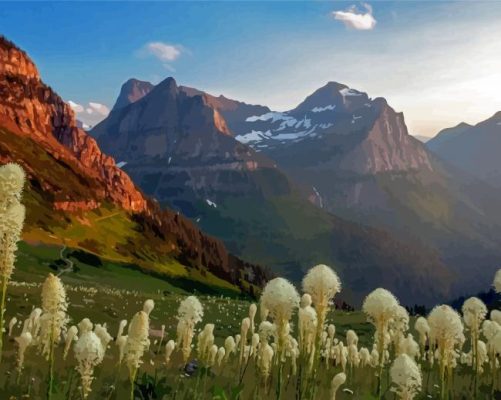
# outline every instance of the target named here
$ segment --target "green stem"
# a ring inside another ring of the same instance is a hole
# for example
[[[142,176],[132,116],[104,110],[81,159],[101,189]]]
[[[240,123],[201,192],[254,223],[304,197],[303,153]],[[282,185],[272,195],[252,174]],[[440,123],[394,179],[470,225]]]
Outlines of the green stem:
[[[73,374],[74,370],[72,369],[71,368],[68,381],[66,395],[66,399],[70,399],[71,390],[73,382]]]
[[[239,380],[239,385],[241,384],[243,380],[247,369],[249,364],[252,353],[250,353],[248,357],[242,373]]]
[[[206,387],[207,377],[209,373],[209,369],[207,368],[204,375],[203,381],[203,385],[202,398],[205,398],[206,391]]]
[[[54,349],[53,330],[53,326],[51,326],[50,344],[49,361],[49,379],[47,393],[47,399],[49,400],[52,398],[52,394],[54,375]]]
[[[202,369],[198,370],[197,371],[197,378],[195,388],[194,399],[197,399],[198,395],[198,391],[200,380],[201,374],[203,373]]]
[[[4,323],[5,303],[6,297],[8,278],[4,276],[2,276],[2,291],[0,307],[0,364],[2,360],[3,341],[4,325]]]
[[[130,375],[131,388],[130,395],[130,400],[134,400],[134,385],[136,378],[137,372],[137,368],[135,368],[133,373],[131,374]]]
[[[116,389],[118,382],[120,374],[122,363],[119,362],[117,366],[117,371],[115,375],[115,378],[114,383],[107,398],[107,400],[110,400],[112,396]]]
[[[278,376],[276,392],[276,396],[277,400],[280,400],[281,396],[282,377],[283,371],[283,364],[281,360],[279,360],[280,364],[279,365],[278,372]]]

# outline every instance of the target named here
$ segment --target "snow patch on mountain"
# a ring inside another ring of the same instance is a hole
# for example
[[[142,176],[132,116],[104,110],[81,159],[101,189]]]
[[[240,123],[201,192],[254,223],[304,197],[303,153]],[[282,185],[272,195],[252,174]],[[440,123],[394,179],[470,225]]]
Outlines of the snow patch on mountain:
[[[293,117],[289,116],[285,113],[279,112],[270,112],[257,116],[253,116],[246,118],[246,122],[268,121],[275,122],[281,120],[289,120],[293,119],[295,120]]]
[[[216,208],[217,208],[217,204],[214,202],[208,199],[206,199],[206,203],[210,206]]]
[[[304,118],[298,122],[295,126],[297,128],[301,128],[299,127],[304,126],[304,128],[309,129],[311,126],[311,120],[304,116]]]
[[[313,128],[305,131],[296,132],[292,133],[281,133],[277,135],[271,137],[271,139],[276,140],[282,140],[280,141],[287,140],[293,140],[305,137],[312,133],[315,130],[316,126],[316,124]]]
[[[339,92],[343,97],[350,96],[361,96],[364,94],[354,89],[348,88],[344,88],[339,91]]]
[[[336,105],[328,105],[324,107],[314,107],[311,111],[314,113],[318,113],[326,111],[331,111],[335,109],[336,107]]]
[[[249,143],[254,142],[258,142],[264,139],[271,137],[272,135],[271,131],[269,130],[265,132],[252,130],[252,131],[246,134],[236,136],[235,139],[242,143],[246,144]]]
[[[328,122],[330,123],[323,123],[318,125],[319,128],[324,129],[324,130],[329,128],[335,124]]]

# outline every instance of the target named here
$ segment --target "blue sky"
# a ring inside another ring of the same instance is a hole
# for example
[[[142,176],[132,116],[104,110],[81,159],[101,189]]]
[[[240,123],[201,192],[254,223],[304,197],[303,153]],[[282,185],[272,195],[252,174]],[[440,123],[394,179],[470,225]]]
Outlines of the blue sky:
[[[276,110],[290,109],[317,88],[333,79],[369,93],[371,97],[384,96],[394,108],[404,113],[412,133],[430,135],[440,129],[464,121],[475,123],[501,110],[501,2],[370,2],[370,6],[359,2],[278,1],[272,2],[229,2],[130,2],[2,3],[0,9],[0,32],[26,50],[38,65],[44,80],[59,92],[64,99],[82,105],[84,111],[78,116],[91,123],[102,117],[104,108],[95,107],[92,116],[86,113],[90,102],[112,106],[122,83],[131,77],[157,82],[168,76],[174,76],[179,83],[253,103],[265,104]],[[340,19],[348,14],[349,21],[334,18],[335,11]]]

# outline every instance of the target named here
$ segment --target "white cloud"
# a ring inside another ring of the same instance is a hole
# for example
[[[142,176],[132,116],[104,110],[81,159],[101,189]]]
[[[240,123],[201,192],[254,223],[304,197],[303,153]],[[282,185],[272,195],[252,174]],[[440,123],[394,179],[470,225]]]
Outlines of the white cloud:
[[[69,100],[68,103],[71,108],[74,112],[79,113],[84,111],[84,107],[81,105],[72,101],[73,100]]]
[[[90,109],[91,109],[99,114],[103,116],[107,116],[108,115],[110,111],[108,107],[100,103],[93,102],[89,102]]]
[[[166,43],[160,42],[150,42],[145,45],[144,49],[146,53],[152,55],[158,59],[163,62],[170,62],[174,61],[181,56],[183,50],[181,46],[174,45]]]
[[[71,100],[67,102],[74,112],[75,112],[77,120],[81,122],[85,130],[93,126],[94,126],[105,118],[109,114],[110,110],[106,105],[96,102],[90,102],[84,105],[75,102]]]
[[[346,27],[358,30],[372,30],[375,26],[377,22],[372,14],[372,8],[369,4],[364,4],[366,11],[365,13],[358,11],[355,6],[350,7],[347,11],[334,11],[333,14],[335,19],[340,21],[344,23]]]
[[[167,70],[171,72],[175,72],[175,68],[170,64],[177,60],[181,55],[186,54],[190,54],[190,51],[184,47],[180,45],[176,45],[158,41],[156,42],[148,42],[143,46],[136,52],[136,56],[142,58],[150,56],[154,57],[158,60],[162,62],[163,67]]]

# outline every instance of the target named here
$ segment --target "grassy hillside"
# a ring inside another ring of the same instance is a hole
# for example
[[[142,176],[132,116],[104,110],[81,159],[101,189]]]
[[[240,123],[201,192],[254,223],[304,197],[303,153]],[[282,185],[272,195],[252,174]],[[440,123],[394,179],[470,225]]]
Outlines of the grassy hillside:
[[[27,172],[28,180],[23,199],[27,209],[27,216],[22,238],[35,249],[40,245],[53,245],[57,249],[64,245],[73,250],[79,250],[99,258],[103,263],[131,267],[167,279],[176,280],[177,284],[189,288],[203,288],[208,291],[238,294],[242,292],[255,292],[259,289],[247,281],[245,269],[239,270],[230,266],[231,280],[226,279],[228,272],[217,269],[219,257],[224,257],[225,251],[209,246],[214,246],[195,229],[174,214],[163,214],[158,210],[159,222],[151,217],[130,213],[113,204],[99,199],[99,186],[91,175],[84,174],[76,161],[66,157],[57,157],[26,136],[16,135],[0,127],[0,162],[18,161]],[[82,208],[70,212],[55,209],[54,204],[64,201],[83,204]],[[91,206],[87,210],[85,204],[97,202],[99,207]],[[229,261],[221,259],[221,268],[224,261],[231,266],[231,255]],[[199,249],[203,244],[207,249]],[[97,273],[95,279],[101,278]]]

